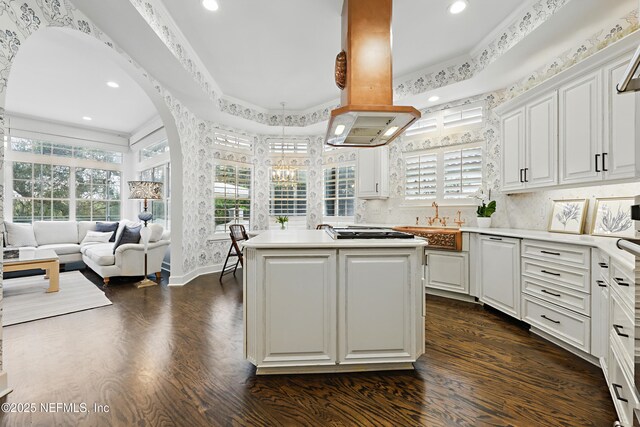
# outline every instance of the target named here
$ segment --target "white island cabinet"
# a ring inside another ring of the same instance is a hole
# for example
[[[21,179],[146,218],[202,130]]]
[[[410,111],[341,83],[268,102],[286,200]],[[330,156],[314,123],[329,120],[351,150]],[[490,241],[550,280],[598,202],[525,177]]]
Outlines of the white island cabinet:
[[[244,293],[245,357],[258,367],[257,374],[301,373],[404,369],[413,369],[412,363],[424,352],[424,297],[422,280],[424,241],[419,239],[351,240],[334,240],[323,230],[285,231],[278,230],[263,233],[244,244]]]

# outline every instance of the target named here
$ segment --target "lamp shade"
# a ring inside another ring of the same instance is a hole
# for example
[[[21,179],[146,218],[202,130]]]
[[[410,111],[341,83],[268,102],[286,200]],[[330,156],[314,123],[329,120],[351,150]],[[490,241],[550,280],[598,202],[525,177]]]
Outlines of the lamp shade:
[[[142,199],[157,200],[162,199],[163,193],[162,191],[163,185],[161,182],[148,181],[128,181],[129,189],[130,192],[129,199]]]

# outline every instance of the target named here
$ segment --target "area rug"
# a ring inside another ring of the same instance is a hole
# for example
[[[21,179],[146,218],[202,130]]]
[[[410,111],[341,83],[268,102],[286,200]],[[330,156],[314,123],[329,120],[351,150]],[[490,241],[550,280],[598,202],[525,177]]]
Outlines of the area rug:
[[[105,294],[78,271],[60,272],[60,291],[56,293],[45,293],[49,282],[41,275],[16,278],[4,280],[3,287],[3,308],[2,325],[6,326],[105,306],[112,304]]]

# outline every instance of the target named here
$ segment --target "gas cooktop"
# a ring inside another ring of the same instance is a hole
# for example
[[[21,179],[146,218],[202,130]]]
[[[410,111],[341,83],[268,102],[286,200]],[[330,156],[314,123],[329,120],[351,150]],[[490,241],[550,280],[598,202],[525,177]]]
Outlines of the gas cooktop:
[[[345,228],[329,228],[325,230],[335,239],[413,239],[414,237],[412,234],[396,231],[386,228],[372,228],[349,227]]]

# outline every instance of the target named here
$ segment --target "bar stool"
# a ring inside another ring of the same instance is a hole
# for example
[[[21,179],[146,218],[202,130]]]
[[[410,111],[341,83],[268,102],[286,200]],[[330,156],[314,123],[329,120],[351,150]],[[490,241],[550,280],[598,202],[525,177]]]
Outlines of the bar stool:
[[[229,226],[230,231],[231,245],[223,266],[219,279],[220,283],[222,283],[222,279],[225,274],[233,273],[234,277],[236,276],[236,271],[239,263],[243,267],[243,257],[239,242],[249,240],[244,226],[239,224],[234,224]],[[228,268],[227,267],[228,262],[231,257],[237,257],[237,260],[233,268],[230,264]]]

